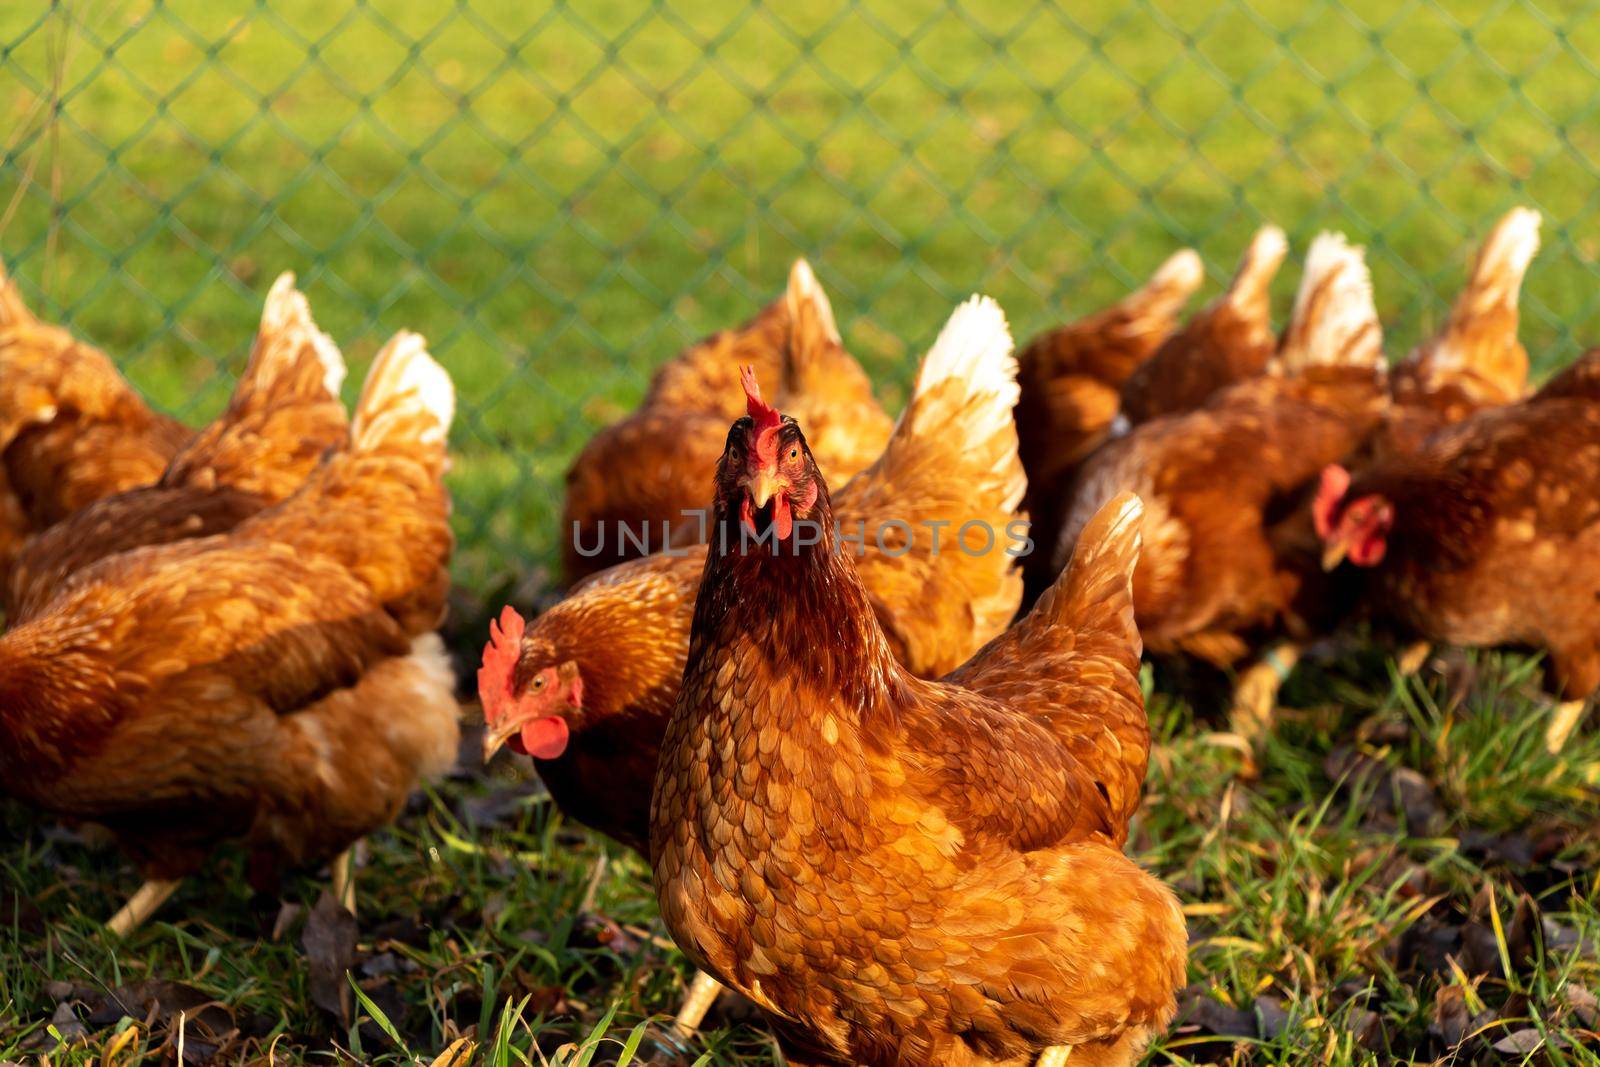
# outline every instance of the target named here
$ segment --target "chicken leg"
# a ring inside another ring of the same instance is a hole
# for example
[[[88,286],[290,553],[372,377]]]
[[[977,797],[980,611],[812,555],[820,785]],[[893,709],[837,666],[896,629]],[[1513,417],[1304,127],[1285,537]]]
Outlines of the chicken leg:
[[[129,899],[121,909],[106,923],[107,931],[119,938],[124,938],[145,923],[178,888],[180,881],[175,879],[150,879],[145,882]]]
[[[1396,660],[1398,669],[1402,676],[1409,677],[1414,675],[1421,670],[1432,650],[1432,643],[1424,640],[1419,640],[1408,645],[1401,651]]]
[[[685,1037],[691,1036],[697,1031],[705,1016],[723,991],[723,987],[708,974],[697,970],[683,1004],[674,1021],[674,1028]]]
[[[1563,701],[1556,705],[1545,731],[1545,748],[1550,754],[1557,755],[1562,751],[1581,718],[1587,704],[1586,700]]]
[[[1282,642],[1261,655],[1257,661],[1241,673],[1236,682],[1230,720],[1232,731],[1257,745],[1271,729],[1279,692],[1303,651],[1298,644]]]
[[[356,845],[352,846],[339,854],[331,863],[331,887],[334,899],[354,917],[356,907],[355,892],[355,853]]]

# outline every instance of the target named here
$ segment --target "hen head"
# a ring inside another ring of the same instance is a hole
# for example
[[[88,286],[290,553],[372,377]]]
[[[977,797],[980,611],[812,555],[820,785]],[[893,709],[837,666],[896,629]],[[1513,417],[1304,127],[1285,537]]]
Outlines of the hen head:
[[[542,662],[539,656],[525,653],[523,646],[525,622],[513,608],[506,606],[498,622],[491,622],[490,635],[478,674],[478,688],[486,725],[483,743],[483,757],[486,762],[505,744],[518,753],[546,760],[557,759],[565,751],[570,734],[569,715],[582,709],[583,681],[576,662]]]
[[[1325,545],[1322,561],[1325,570],[1331,570],[1346,558],[1357,566],[1372,567],[1381,562],[1386,553],[1388,536],[1393,526],[1395,515],[1394,504],[1382,494],[1363,494],[1350,499],[1351,474],[1335,463],[1324,470],[1313,504],[1313,516],[1317,533]]]
[[[717,502],[719,515],[737,515],[742,528],[759,541],[769,536],[774,544],[790,540],[796,519],[821,521],[825,507],[823,483],[801,429],[795,419],[783,415],[762,399],[752,368],[746,367],[741,373],[748,414],[733,423],[717,473]]]

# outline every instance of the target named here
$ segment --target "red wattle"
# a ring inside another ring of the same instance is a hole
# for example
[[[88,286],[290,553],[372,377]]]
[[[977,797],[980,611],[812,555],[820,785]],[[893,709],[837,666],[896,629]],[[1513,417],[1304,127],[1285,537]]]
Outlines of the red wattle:
[[[558,716],[550,716],[531,721],[524,726],[519,739],[527,754],[534,758],[548,760],[558,758],[566,749],[569,736],[569,728],[565,720]]]

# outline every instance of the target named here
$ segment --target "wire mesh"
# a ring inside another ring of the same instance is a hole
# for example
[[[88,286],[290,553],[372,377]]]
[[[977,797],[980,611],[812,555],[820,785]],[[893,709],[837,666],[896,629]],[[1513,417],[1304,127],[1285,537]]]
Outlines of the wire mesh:
[[[1595,333],[1595,209],[1600,141],[1600,23],[1589,4],[1496,0],[1324,3],[1276,0],[1019,3],[1014,0],[829,0],[803,5],[755,5],[730,0],[381,2],[118,0],[0,8],[0,101],[11,110],[0,180],[5,195],[0,250],[38,308],[110,351],[155,404],[196,423],[218,411],[244,358],[264,288],[280,269],[297,271],[320,319],[358,364],[395,328],[424,331],[461,391],[454,473],[461,585],[484,595],[554,559],[562,470],[584,439],[636,400],[652,368],[694,337],[742,319],[777,291],[793,256],[810,256],[833,297],[845,336],[893,405],[951,303],[975,289],[999,298],[1020,336],[1103,305],[1181,244],[1197,247],[1220,279],[1261,220],[1281,223],[1301,249],[1315,230],[1338,227],[1367,245],[1393,356],[1441,320],[1477,235],[1510,204],[1530,203],[1546,213],[1544,248],[1527,281],[1523,337],[1543,370],[1569,360]]]

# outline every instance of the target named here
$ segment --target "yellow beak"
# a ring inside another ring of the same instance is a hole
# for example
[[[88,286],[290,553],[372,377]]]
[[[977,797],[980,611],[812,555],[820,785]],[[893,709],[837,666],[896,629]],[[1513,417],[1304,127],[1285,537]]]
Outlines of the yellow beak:
[[[776,473],[761,469],[753,478],[746,480],[746,487],[752,498],[752,502],[757,508],[764,507],[783,487],[781,482]]]
[[[1327,545],[1323,551],[1321,563],[1324,571],[1331,571],[1340,565],[1346,556],[1347,546],[1342,542],[1336,542]]]
[[[486,765],[492,758],[505,744],[510,738],[518,734],[521,728],[521,722],[509,721],[496,726],[486,726],[482,743],[482,755],[483,761]]]

